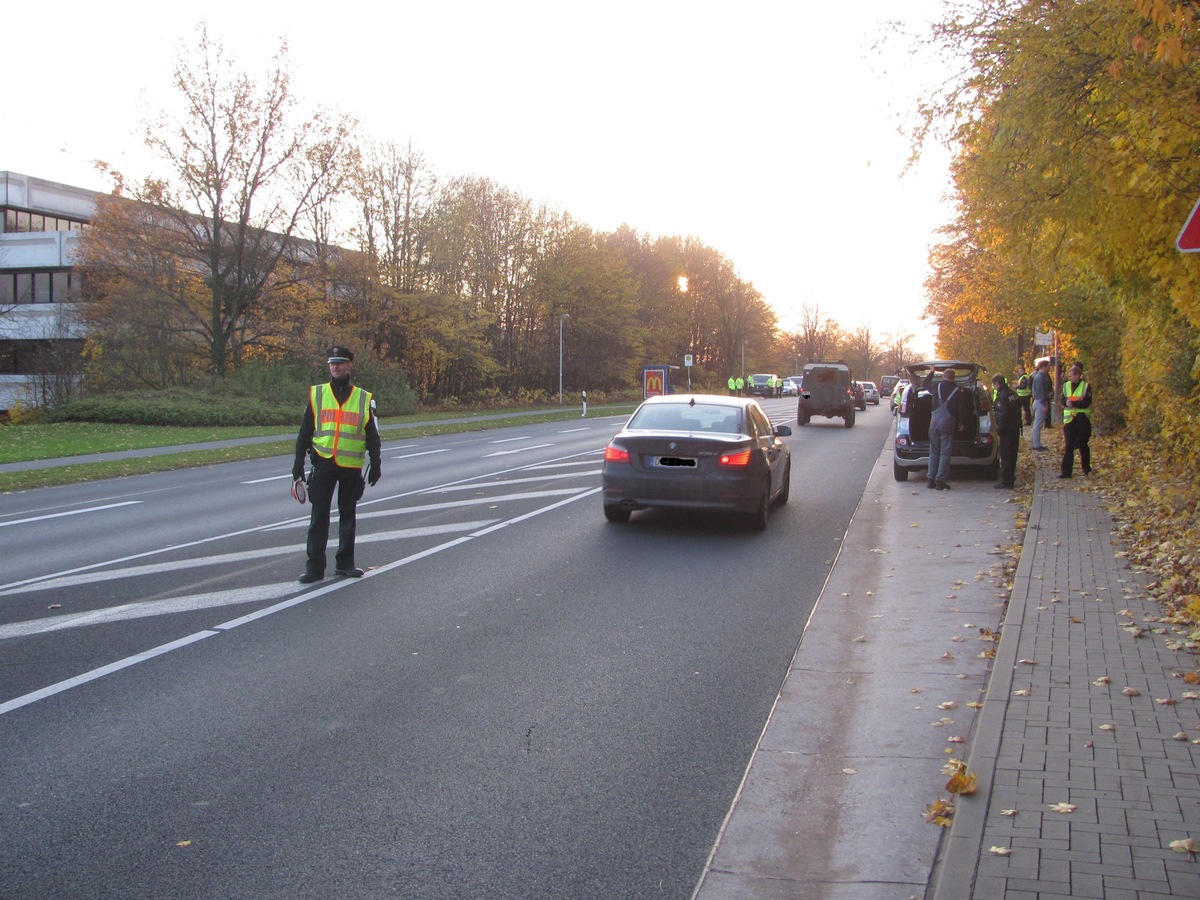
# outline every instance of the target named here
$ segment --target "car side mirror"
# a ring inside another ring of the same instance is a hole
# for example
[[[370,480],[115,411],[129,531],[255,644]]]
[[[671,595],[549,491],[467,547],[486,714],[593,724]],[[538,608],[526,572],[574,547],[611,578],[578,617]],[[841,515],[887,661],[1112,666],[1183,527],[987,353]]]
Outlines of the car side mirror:
[[[785,425],[776,425],[773,429],[774,434],[779,437],[786,437],[791,436],[793,432],[789,426]]]

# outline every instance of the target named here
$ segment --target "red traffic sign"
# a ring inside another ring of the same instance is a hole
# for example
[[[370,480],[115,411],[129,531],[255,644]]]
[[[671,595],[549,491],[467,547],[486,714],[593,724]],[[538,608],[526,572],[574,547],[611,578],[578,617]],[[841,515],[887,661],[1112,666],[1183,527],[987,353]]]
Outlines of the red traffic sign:
[[[1198,212],[1200,208],[1200,200],[1198,200],[1191,212],[1176,241],[1177,249],[1181,252],[1195,252],[1200,251],[1200,216]]]

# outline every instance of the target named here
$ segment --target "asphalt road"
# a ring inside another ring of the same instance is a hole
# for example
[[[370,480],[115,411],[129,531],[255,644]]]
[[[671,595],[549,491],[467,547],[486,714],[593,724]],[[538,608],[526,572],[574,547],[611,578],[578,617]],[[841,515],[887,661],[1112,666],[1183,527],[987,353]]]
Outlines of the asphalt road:
[[[598,492],[599,455],[621,420],[602,419],[385,443],[382,482],[360,504],[358,561],[369,577],[300,587],[306,519],[288,495],[290,461],[278,458],[8,495],[0,512],[0,760],[0,897],[688,897],[695,886],[891,423],[886,404],[859,413],[855,429],[823,418],[794,431],[792,502],[776,509],[764,535],[726,519],[639,513],[625,526],[604,522]],[[765,402],[775,422],[794,420],[794,400]]]

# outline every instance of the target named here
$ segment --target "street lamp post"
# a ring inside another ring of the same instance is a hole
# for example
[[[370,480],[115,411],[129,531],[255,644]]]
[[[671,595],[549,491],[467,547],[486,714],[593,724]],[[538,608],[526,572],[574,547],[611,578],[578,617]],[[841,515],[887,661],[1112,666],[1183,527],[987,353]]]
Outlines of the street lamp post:
[[[559,377],[558,400],[560,407],[563,403],[563,324],[565,320],[570,318],[570,314],[564,313],[559,316],[560,333],[559,336]]]

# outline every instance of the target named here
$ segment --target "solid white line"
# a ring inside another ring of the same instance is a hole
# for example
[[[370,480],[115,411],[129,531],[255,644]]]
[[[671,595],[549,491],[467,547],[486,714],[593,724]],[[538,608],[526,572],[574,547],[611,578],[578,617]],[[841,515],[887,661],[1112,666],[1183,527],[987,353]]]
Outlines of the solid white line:
[[[390,459],[396,460],[413,458],[440,453],[449,452],[449,448],[443,448],[404,455],[396,456],[391,456]]]
[[[119,503],[115,503],[56,513],[16,520],[0,522],[0,527],[23,524],[61,517],[69,516],[138,504],[144,501],[125,501]]]
[[[573,479],[588,475],[597,475],[601,474],[600,470],[586,473],[571,472],[542,475],[528,478],[506,479],[501,482],[489,482],[465,484],[446,487],[424,492],[424,497],[433,494],[475,490],[493,486],[503,486],[563,479]]]
[[[509,443],[529,439],[529,436],[522,436],[518,437],[512,437],[505,439],[500,439],[488,441],[491,444],[498,444]],[[550,445],[542,445],[546,447]]]
[[[536,449],[554,446],[551,442],[505,451],[497,451],[489,454],[485,454],[483,458],[489,458],[520,453]]]
[[[130,603],[78,613],[18,622],[0,626],[0,640],[37,635],[68,629],[206,609],[275,599],[294,593],[297,589],[295,580],[288,582],[191,595],[161,600]]]
[[[0,704],[0,716],[37,701],[198,641],[287,609],[310,600],[347,587],[363,579],[339,579],[326,586],[306,592],[282,602],[217,626],[212,630],[204,631],[107,665],[48,687]],[[600,487],[588,491],[479,531],[474,533],[425,550],[367,572],[362,578],[373,577],[452,548],[512,524],[523,521],[599,492]]]
[[[218,632],[209,630],[196,633],[130,657],[112,663],[0,704],[0,716],[40,700],[71,689],[142,662],[187,646],[205,638],[216,636]]]
[[[263,483],[267,482],[286,479],[291,480],[290,472],[289,474],[280,475],[240,482],[245,485]]]
[[[3,590],[101,568],[108,565],[118,564],[147,557],[259,532],[263,532],[308,521],[308,516],[301,518],[288,518],[281,522],[257,526],[145,551],[114,559],[102,561],[54,573],[32,577],[0,586]],[[360,508],[423,493],[430,489],[424,488],[385,496],[359,502]],[[444,483],[449,486],[491,477],[513,471],[520,471],[528,467],[516,467]],[[550,460],[537,465],[542,468],[576,458],[582,455],[602,452],[601,449],[570,454],[557,460]]]
[[[559,431],[558,433],[563,434],[567,434],[585,431],[591,430],[589,427],[576,427],[578,428],[567,429]]]
[[[0,597],[76,586],[183,569],[251,561],[272,556],[300,554],[306,549],[304,544],[289,545],[228,553],[160,563],[65,576],[20,587],[0,591]],[[494,519],[489,520],[416,527],[358,536],[356,542],[361,544],[468,531],[493,523]]]

